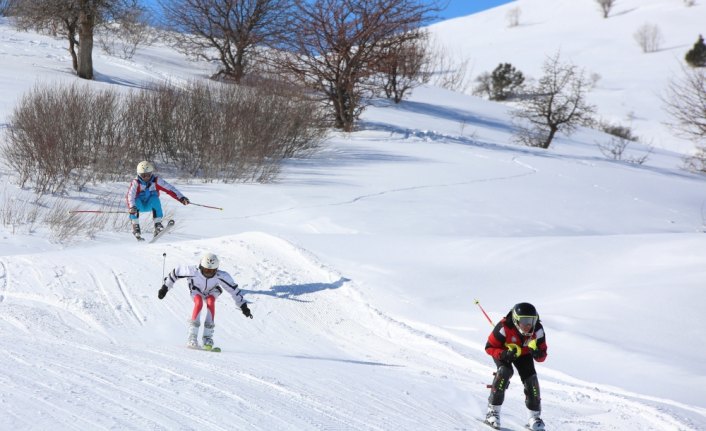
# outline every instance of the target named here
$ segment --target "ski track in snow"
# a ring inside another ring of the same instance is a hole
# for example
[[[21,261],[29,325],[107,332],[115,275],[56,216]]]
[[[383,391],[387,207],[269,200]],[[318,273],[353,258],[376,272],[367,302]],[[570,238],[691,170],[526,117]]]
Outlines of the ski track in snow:
[[[252,305],[255,320],[244,319],[226,294],[218,303],[216,338],[225,351],[219,354],[187,350],[182,346],[154,339],[143,317],[170,326],[172,332],[185,333],[185,318],[191,307],[186,285],[177,285],[163,302],[146,294],[133,277],[125,279],[116,263],[96,261],[87,275],[57,255],[44,263],[55,271],[49,282],[22,258],[8,258],[0,264],[3,321],[34,322],[25,326],[43,326],[33,343],[20,342],[27,335],[8,331],[8,349],[0,353],[6,373],[0,376],[0,399],[6,408],[0,420],[0,428],[122,429],[207,430],[251,429],[256,430],[289,429],[306,430],[487,429],[475,420],[482,416],[492,371],[490,362],[468,359],[484,355],[437,330],[432,333],[413,322],[402,322],[367,303],[352,281],[322,264],[308,251],[279,238],[261,233],[246,233],[217,240],[214,249],[235,265],[233,272]],[[618,393],[600,386],[541,376],[545,416],[549,429],[575,430],[696,430],[705,423],[691,423],[679,405]],[[507,429],[520,429],[526,418],[521,384],[513,380],[507,395],[503,419]],[[27,271],[37,285],[48,285],[50,297],[15,290],[8,292],[8,266]],[[172,259],[188,259],[207,242],[193,241],[189,245],[165,243]],[[463,396],[469,399],[468,411],[447,411],[445,396]],[[433,401],[420,405],[413,394],[417,391],[449,386]],[[137,334],[134,343],[118,342],[105,334],[117,331]],[[309,355],[307,346],[332,345],[336,350]],[[71,304],[84,303],[97,292],[90,314]],[[39,414],[27,420],[27,405],[32,405]],[[558,408],[570,415],[558,418],[551,413]],[[33,378],[33,370],[43,370],[42,379]],[[400,386],[409,387],[402,394],[397,391]]]

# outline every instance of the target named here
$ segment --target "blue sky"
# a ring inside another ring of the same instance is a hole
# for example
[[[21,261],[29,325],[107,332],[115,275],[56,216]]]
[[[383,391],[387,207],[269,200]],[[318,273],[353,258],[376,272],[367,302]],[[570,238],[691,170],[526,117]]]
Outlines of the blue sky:
[[[440,13],[440,17],[443,19],[448,19],[460,16],[468,15],[480,11],[511,2],[513,0],[446,0],[449,4],[447,8]]]
[[[448,7],[444,10],[440,12],[439,16],[443,20],[466,15],[494,7],[511,2],[512,0],[440,0],[444,3],[448,2]],[[157,7],[157,0],[143,0],[140,2],[151,7]]]

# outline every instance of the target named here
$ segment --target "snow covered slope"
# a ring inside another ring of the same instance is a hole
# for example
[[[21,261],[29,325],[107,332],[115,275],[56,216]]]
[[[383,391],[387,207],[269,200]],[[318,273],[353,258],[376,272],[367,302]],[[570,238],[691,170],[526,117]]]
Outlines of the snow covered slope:
[[[381,101],[366,112],[361,131],[348,135],[335,133],[314,158],[289,162],[278,183],[225,185],[172,181],[194,202],[224,207],[219,211],[162,201],[178,221],[176,229],[155,244],[139,244],[127,233],[105,233],[65,245],[51,243],[41,225],[32,230],[0,226],[0,407],[0,429],[240,430],[480,430],[494,365],[482,348],[491,328],[472,302],[477,297],[495,321],[516,302],[532,301],[538,308],[547,331],[549,358],[538,366],[545,422],[555,430],[706,430],[706,358],[702,316],[706,270],[706,237],[702,232],[704,179],[679,170],[681,154],[657,150],[643,167],[604,159],[594,143],[606,137],[587,129],[545,151],[511,145],[508,107],[434,88],[422,88],[399,107]],[[223,353],[186,350],[186,322],[192,308],[186,285],[178,284],[161,302],[156,295],[164,272],[181,263],[194,264],[205,251],[215,252],[243,289],[255,319],[245,319],[226,295],[217,302],[215,338]],[[5,123],[18,98],[38,80],[73,79],[62,43],[43,36],[15,32],[5,22],[0,25],[1,90],[0,123]],[[162,44],[142,50],[132,62],[97,54],[98,87],[131,88],[151,79],[188,79],[209,75],[208,65],[188,63]],[[518,431],[526,419],[522,387],[516,376],[508,391],[503,411],[504,427]],[[12,166],[3,171],[2,199],[22,193],[14,184]],[[128,184],[97,185],[94,193],[122,195]],[[80,197],[89,207],[94,202],[84,194]]]
[[[706,3],[700,1],[688,8],[682,0],[624,0],[616,1],[608,18],[604,19],[596,0],[517,0],[490,10],[436,24],[430,27],[434,38],[452,55],[469,60],[470,73],[472,77],[491,71],[500,63],[510,63],[530,78],[540,78],[542,64],[546,58],[559,52],[563,61],[570,61],[585,70],[587,77],[594,76],[597,80],[594,88],[589,95],[589,100],[598,107],[597,112],[605,121],[631,127],[644,142],[681,152],[691,152],[693,143],[675,137],[664,123],[669,121],[661,100],[670,80],[682,75],[682,67],[687,66],[683,58],[704,31],[706,19]],[[645,24],[657,26],[662,41],[658,51],[644,54],[633,36]],[[506,14],[512,9],[520,9],[519,26],[508,28]]]

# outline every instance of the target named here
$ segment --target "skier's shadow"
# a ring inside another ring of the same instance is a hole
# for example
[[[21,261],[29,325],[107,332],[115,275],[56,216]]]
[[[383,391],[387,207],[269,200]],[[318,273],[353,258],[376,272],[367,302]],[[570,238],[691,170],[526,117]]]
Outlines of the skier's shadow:
[[[243,290],[243,293],[250,295],[266,295],[281,299],[284,299],[301,302],[311,302],[305,300],[299,299],[300,296],[314,293],[326,290],[330,290],[337,289],[341,287],[350,280],[342,276],[340,279],[332,283],[314,283],[302,284],[280,285],[273,285],[270,289],[265,291]]]

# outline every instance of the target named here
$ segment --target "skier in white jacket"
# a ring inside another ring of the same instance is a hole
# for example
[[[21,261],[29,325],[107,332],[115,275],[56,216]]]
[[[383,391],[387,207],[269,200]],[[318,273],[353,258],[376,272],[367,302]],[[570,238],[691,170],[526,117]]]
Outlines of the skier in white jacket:
[[[158,293],[158,298],[162,300],[179,279],[187,280],[191,295],[194,302],[194,307],[189,321],[188,340],[187,346],[199,349],[198,336],[201,319],[201,313],[205,299],[206,305],[206,316],[204,320],[203,340],[203,348],[210,351],[213,347],[213,336],[215,325],[214,321],[215,313],[215,302],[219,295],[225,290],[232,296],[236,304],[245,316],[252,319],[253,317],[247,305],[237,284],[229,273],[218,269],[219,265],[219,258],[214,253],[205,253],[201,259],[199,265],[179,266],[170,271]]]

